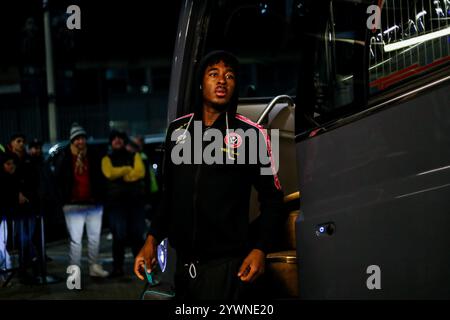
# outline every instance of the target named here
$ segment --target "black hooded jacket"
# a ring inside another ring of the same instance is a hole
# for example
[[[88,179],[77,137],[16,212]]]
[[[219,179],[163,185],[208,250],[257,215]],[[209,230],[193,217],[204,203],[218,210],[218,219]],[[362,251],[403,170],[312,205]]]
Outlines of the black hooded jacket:
[[[163,173],[163,198],[158,212],[153,220],[149,234],[153,235],[159,242],[167,236],[171,244],[177,251],[177,256],[183,260],[207,260],[225,256],[245,256],[252,249],[257,248],[267,253],[271,247],[276,229],[282,215],[283,206],[282,201],[283,195],[276,173],[261,176],[260,168],[273,168],[274,162],[263,164],[259,160],[252,164],[239,164],[239,158],[248,156],[250,147],[255,145],[248,142],[244,135],[238,132],[239,137],[235,144],[225,142],[224,137],[234,130],[241,129],[245,132],[252,132],[257,136],[261,133],[261,139],[257,150],[270,155],[270,142],[266,134],[262,135],[262,128],[248,119],[236,113],[237,103],[237,86],[235,94],[227,108],[214,123],[211,128],[219,130],[222,135],[220,148],[212,154],[222,159],[222,163],[207,164],[202,160],[197,165],[194,158],[209,150],[211,142],[202,140],[208,139],[208,135],[213,135],[211,129],[206,129],[200,121],[194,122],[202,119],[202,105],[198,99],[195,112],[174,120],[169,126],[166,137]],[[257,232],[250,234],[249,209],[250,194],[252,185],[258,190],[261,214]],[[207,66],[217,62],[217,56],[236,59],[224,52],[215,52],[205,57],[199,69],[199,82]],[[188,154],[188,148],[191,154],[191,163],[174,164],[172,156]],[[187,132],[192,137],[191,144],[173,141]],[[195,128],[200,129],[200,139],[194,139]],[[179,152],[183,147],[185,151]],[[226,159],[230,157],[235,160]]]

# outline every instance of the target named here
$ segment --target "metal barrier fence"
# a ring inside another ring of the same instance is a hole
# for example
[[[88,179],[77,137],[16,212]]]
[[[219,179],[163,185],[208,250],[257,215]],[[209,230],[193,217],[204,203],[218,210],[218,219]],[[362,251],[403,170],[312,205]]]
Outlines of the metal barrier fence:
[[[45,284],[49,282],[47,275],[45,247],[45,239],[44,220],[42,215],[35,215],[14,217],[14,215],[2,215],[0,222],[0,279],[3,278],[3,287],[7,286],[14,276],[19,275],[22,281],[30,281],[35,284]],[[29,268],[32,268],[32,277],[27,279],[23,278]]]

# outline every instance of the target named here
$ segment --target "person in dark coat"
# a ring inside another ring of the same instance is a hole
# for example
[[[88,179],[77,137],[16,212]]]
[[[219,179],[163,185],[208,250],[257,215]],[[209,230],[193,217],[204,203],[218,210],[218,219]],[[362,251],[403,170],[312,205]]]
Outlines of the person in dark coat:
[[[32,265],[33,268],[33,276],[37,275],[36,265],[38,261],[36,248],[33,242],[36,224],[36,216],[39,214],[38,209],[39,205],[38,186],[38,178],[36,174],[30,158],[26,151],[26,136],[22,133],[18,132],[12,134],[7,145],[7,150],[15,156],[16,170],[15,175],[18,181],[19,189],[19,205],[14,211],[13,219],[16,225],[15,229],[17,233],[20,265],[19,275],[23,281],[28,282],[31,280],[25,270]]]
[[[17,177],[15,175],[16,167],[14,155],[8,152],[0,152],[0,284],[6,280],[6,270],[11,268],[11,260],[7,249],[8,229],[8,221],[12,220],[13,212],[17,207],[19,203],[19,189]]]
[[[113,237],[113,270],[110,276],[119,277],[125,274],[123,269],[125,250],[127,240],[130,240],[133,253],[135,257],[144,243],[145,231],[145,215],[144,206],[145,184],[144,179],[146,170],[139,152],[131,152],[126,149],[128,138],[125,133],[113,130],[110,135],[110,140],[111,150],[102,160],[102,172],[107,180],[106,185],[106,197],[105,205],[109,216],[111,230]]]
[[[274,237],[283,212],[283,194],[272,155],[269,137],[262,127],[236,112],[238,100],[239,63],[232,54],[222,51],[217,51],[209,54],[201,61],[197,81],[194,87],[197,97],[193,112],[174,120],[169,126],[166,137],[163,170],[163,193],[160,208],[152,221],[146,242],[135,260],[134,272],[139,278],[144,280],[144,266],[150,272],[154,270],[157,259],[157,246],[166,236],[177,254],[177,263],[175,275],[176,298],[181,299],[203,300],[208,299],[237,300],[250,298],[259,277],[265,272],[265,256],[273,248]],[[257,190],[260,204],[260,215],[257,232],[250,232],[249,213],[250,194],[252,186]],[[255,153],[265,155],[270,161],[248,161],[253,145],[259,149]],[[202,158],[208,150],[214,150],[218,161],[211,163]],[[259,138],[260,143],[251,144],[243,135],[248,133]],[[183,162],[179,162],[181,152]],[[213,143],[217,148],[210,148]],[[213,140],[204,138],[212,136]]]

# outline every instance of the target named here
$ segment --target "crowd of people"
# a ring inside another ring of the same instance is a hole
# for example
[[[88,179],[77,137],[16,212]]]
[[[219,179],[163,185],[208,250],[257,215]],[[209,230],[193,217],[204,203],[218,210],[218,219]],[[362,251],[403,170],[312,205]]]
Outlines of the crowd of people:
[[[13,267],[18,270],[19,278],[24,281],[32,281],[39,275],[41,262],[49,259],[42,250],[38,219],[46,214],[44,202],[50,198],[53,204],[64,216],[70,242],[68,251],[69,265],[78,265],[81,269],[83,232],[87,231],[89,275],[93,277],[116,277],[125,276],[124,259],[126,245],[131,244],[133,254],[136,255],[144,243],[148,224],[146,213],[149,209],[150,194],[158,189],[155,175],[147,157],[143,150],[144,142],[142,137],[129,138],[126,133],[114,130],[110,133],[108,154],[102,154],[87,143],[87,131],[81,126],[74,122],[68,136],[70,143],[57,152],[50,165],[44,158],[41,141],[34,139],[28,142],[25,135],[21,133],[14,133],[5,144],[0,147],[0,283],[5,282]],[[113,243],[112,247],[113,267],[111,271],[106,271],[98,259],[104,211],[108,219]],[[19,260],[18,266],[12,266],[10,254],[11,249],[17,249]]]
[[[17,248],[20,253],[19,258],[20,263],[19,274],[23,279],[27,276],[26,270],[28,266],[33,266],[33,273],[37,272],[38,249],[35,230],[36,228],[36,219],[40,214],[39,210],[40,200],[40,175],[42,172],[44,162],[42,152],[42,143],[36,139],[31,141],[28,145],[28,153],[26,146],[26,138],[24,134],[20,133],[13,133],[7,144],[0,147],[0,210],[1,214],[0,235],[0,270],[7,270],[12,268],[11,260],[8,250],[8,230],[12,239],[16,239]],[[4,280],[8,273],[2,272],[0,280]],[[13,224],[16,228],[11,228]]]

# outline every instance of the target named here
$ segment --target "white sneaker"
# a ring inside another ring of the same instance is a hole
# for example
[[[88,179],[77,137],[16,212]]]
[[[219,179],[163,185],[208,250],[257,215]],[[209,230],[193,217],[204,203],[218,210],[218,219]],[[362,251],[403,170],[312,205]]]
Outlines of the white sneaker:
[[[103,267],[99,264],[91,264],[89,268],[89,275],[93,277],[99,277],[104,278],[109,276],[109,272],[103,269]]]

